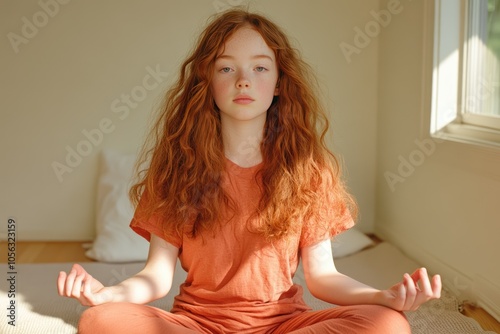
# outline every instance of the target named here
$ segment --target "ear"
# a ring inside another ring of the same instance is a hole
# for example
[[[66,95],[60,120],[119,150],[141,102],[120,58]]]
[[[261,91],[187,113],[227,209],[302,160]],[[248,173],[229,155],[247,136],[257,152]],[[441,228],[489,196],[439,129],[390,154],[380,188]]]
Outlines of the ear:
[[[274,96],[279,96],[279,92],[280,80],[281,77],[279,76],[277,80],[275,89],[274,94]]]

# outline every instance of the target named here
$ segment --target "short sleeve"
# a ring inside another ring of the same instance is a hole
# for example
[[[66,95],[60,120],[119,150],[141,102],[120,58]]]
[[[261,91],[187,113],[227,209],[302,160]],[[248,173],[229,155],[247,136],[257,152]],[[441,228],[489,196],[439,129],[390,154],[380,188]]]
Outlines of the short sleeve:
[[[333,193],[333,192],[324,188],[319,197],[318,203],[315,203],[313,212],[308,219],[303,222],[299,245],[300,248],[310,246],[325,240],[330,239],[344,231],[349,229],[355,225],[349,209],[345,202],[337,199]]]
[[[173,224],[168,225],[163,217],[157,214],[149,215],[145,213],[144,207],[147,200],[146,196],[143,196],[140,201],[137,207],[130,225],[132,230],[150,242],[151,234],[154,234],[178,248],[181,248],[182,244],[182,237],[178,235]]]

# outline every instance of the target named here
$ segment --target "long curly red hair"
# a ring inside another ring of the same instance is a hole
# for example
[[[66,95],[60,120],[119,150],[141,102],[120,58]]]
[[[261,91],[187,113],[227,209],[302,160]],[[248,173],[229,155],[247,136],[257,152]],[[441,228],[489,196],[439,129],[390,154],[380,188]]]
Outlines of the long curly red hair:
[[[318,203],[325,202],[325,192],[334,198],[337,210],[334,214],[339,217],[344,216],[348,209],[354,218],[357,212],[354,200],[348,193],[341,179],[338,161],[325,145],[324,138],[328,128],[328,120],[317,96],[317,84],[308,65],[301,58],[281,29],[269,20],[261,15],[238,9],[234,9],[223,13],[214,18],[201,35],[192,53],[182,65],[177,81],[168,91],[153,128],[143,147],[138,163],[138,182],[130,189],[130,196],[134,204],[138,204],[143,194],[148,197],[140,206],[144,214],[161,216],[165,224],[174,224],[178,233],[184,233],[189,225],[189,232],[193,237],[203,230],[213,230],[224,214],[222,208],[231,208],[233,202],[221,186],[224,174],[225,160],[221,131],[221,122],[211,89],[211,81],[214,71],[214,61],[228,39],[239,28],[249,26],[259,32],[269,47],[274,50],[279,71],[279,96],[274,99],[268,111],[261,148],[263,163],[258,175],[262,194],[256,213],[262,223],[258,229],[267,239],[279,239],[300,231],[302,222],[316,213]],[[323,217],[331,220],[337,217]]]

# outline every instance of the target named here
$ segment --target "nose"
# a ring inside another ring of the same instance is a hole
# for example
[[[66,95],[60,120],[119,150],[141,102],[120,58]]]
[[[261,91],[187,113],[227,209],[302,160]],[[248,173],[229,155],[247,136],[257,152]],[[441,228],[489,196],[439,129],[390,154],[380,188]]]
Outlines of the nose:
[[[250,86],[250,81],[247,77],[246,75],[241,75],[238,79],[236,83],[236,87],[239,89],[245,88],[249,88]]]

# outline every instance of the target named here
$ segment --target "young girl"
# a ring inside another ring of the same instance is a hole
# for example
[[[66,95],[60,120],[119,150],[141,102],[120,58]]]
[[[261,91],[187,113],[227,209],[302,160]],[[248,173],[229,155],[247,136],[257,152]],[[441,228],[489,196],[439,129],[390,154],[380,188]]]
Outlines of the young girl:
[[[89,307],[83,314],[79,324],[79,333],[358,333],[410,333],[409,324],[401,311],[415,310],[423,303],[440,295],[441,285],[439,275],[430,279],[423,268],[404,276],[401,282],[386,290],[373,289],[338,272],[333,263],[330,240],[335,235],[351,227],[357,209],[341,181],[338,163],[322,141],[328,124],[316,96],[308,68],[300,59],[281,30],[266,18],[240,10],[231,10],[214,19],[202,34],[193,53],[183,64],[178,81],[168,93],[164,107],[138,163],[149,162],[149,167],[140,173],[140,180],[130,191],[137,208],[130,227],[150,241],[149,255],[144,269],[134,276],[114,286],[105,287],[76,263],[69,273],[61,272],[58,278],[59,295],[75,298]],[[141,304],[166,296],[170,290],[177,257],[188,273],[170,312]],[[292,282],[300,258],[302,262],[307,286],[315,297],[340,306],[313,312],[302,300],[302,287]],[[318,120],[324,125],[321,134],[316,132]]]

